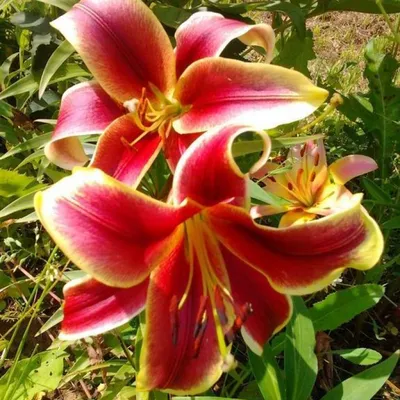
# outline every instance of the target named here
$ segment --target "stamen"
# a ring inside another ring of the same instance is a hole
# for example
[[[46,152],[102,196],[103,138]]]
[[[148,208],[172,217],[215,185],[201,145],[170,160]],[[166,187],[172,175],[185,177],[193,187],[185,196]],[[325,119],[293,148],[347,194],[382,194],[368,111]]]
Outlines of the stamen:
[[[307,143],[305,143],[302,148],[300,152],[300,156],[303,157],[307,147]]]
[[[313,171],[310,177],[310,182],[314,182],[314,181],[316,177],[316,173],[317,172]]]
[[[195,339],[198,335],[205,316],[206,314],[206,309],[208,298],[207,296],[201,296],[200,302],[200,306],[197,314],[195,328],[194,335]]]
[[[268,179],[273,182],[276,183],[276,179],[272,176],[267,176]]]
[[[293,184],[290,182],[288,182],[287,186],[290,191],[294,190],[293,189]]]
[[[250,303],[246,303],[240,307],[237,311],[237,315],[233,324],[229,331],[225,334],[225,339],[227,343],[231,343],[234,339],[234,338],[237,333],[241,328],[253,311],[252,307]]]
[[[228,322],[228,320],[224,303],[221,293],[221,292],[218,286],[216,286],[215,289],[215,300],[217,313],[222,326],[225,326]]]
[[[318,166],[320,157],[320,154],[318,153],[316,153],[314,159],[314,165],[315,167]]]
[[[305,169],[301,168],[297,171],[296,181],[298,186],[301,186],[302,182],[301,181],[303,176],[304,170]]]
[[[176,295],[174,295],[171,300],[169,309],[170,315],[170,322],[172,330],[172,341],[174,346],[177,344],[178,338],[179,318],[178,320],[178,299]]]
[[[195,337],[193,349],[194,350],[193,357],[197,358],[200,352],[200,350],[202,342],[206,329],[208,320],[206,312],[205,312],[202,320],[196,335]]]

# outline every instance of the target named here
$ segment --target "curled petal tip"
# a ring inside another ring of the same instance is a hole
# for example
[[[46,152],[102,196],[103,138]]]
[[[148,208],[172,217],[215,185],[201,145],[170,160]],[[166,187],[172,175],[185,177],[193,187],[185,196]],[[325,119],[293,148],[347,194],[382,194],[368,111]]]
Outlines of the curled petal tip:
[[[362,155],[349,155],[338,160],[329,166],[329,171],[336,184],[343,185],[352,179],[356,177],[373,171],[377,169],[378,167],[377,163],[372,158]]]

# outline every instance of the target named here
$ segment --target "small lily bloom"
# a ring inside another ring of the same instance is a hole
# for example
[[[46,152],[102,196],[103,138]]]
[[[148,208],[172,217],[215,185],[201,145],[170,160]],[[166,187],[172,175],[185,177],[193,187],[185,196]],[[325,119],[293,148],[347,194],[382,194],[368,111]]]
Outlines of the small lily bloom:
[[[175,35],[176,43],[175,52],[161,24],[148,7],[141,0],[82,0],[69,11],[52,23],[76,49],[94,76],[95,81],[78,84],[66,91],[62,99],[59,118],[51,140],[45,149],[46,156],[57,165],[67,169],[84,165],[88,159],[77,136],[104,133],[100,138],[91,166],[96,167],[124,182],[135,186],[143,176],[163,146],[172,171],[183,152],[200,134],[211,128],[231,123],[256,125],[259,129],[267,129],[306,117],[324,102],[328,92],[314,86],[307,78],[298,72],[267,64],[247,63],[218,57],[228,43],[236,37],[247,45],[256,45],[265,49],[268,62],[272,57],[275,40],[272,28],[266,24],[249,25],[211,12],[197,12],[178,28]]]
[[[35,197],[35,208],[46,230],[72,262],[87,273],[88,277],[67,283],[64,289],[65,301],[61,338],[71,340],[99,334],[124,324],[145,308],[146,322],[136,385],[139,390],[157,389],[177,394],[193,394],[208,390],[231,365],[230,344],[240,329],[250,349],[260,354],[266,341],[289,321],[292,308],[289,295],[301,295],[319,290],[337,278],[347,266],[364,271],[374,266],[380,258],[383,247],[382,235],[377,225],[360,204],[360,196],[353,197],[349,207],[330,216],[303,225],[280,229],[258,225],[249,215],[248,175],[241,172],[233,159],[231,148],[235,137],[252,128],[227,126],[209,131],[196,140],[183,155],[177,165],[169,204],[150,198],[97,169],[79,167],[70,175]],[[255,171],[264,164],[269,155],[270,143],[268,135],[260,131],[264,144],[263,156],[250,172]]]
[[[254,176],[261,179],[265,186],[264,190],[282,199],[284,203],[277,205],[263,205],[253,207],[251,213],[254,218],[270,215],[284,213],[280,221],[279,227],[285,227],[313,220],[318,217],[331,215],[352,206],[354,197],[361,197],[361,194],[353,195],[344,185],[353,178],[372,171],[378,168],[377,164],[372,158],[362,155],[349,155],[336,161],[328,167],[324,145],[322,139],[315,142],[309,141],[302,145],[296,145],[290,149],[286,161],[285,172],[280,172],[282,165],[268,161]]]

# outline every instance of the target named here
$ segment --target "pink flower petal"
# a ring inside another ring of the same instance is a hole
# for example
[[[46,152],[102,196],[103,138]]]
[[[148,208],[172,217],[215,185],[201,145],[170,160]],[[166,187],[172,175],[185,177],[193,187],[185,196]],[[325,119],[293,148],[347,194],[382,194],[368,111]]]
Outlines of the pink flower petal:
[[[52,23],[76,49],[96,79],[110,96],[122,103],[133,98],[139,98],[143,87],[148,87],[149,81],[164,93],[168,91],[175,85],[175,61],[171,43],[161,24],[148,7],[141,0],[82,0],[69,11]]]
[[[361,270],[367,270],[371,268],[380,260],[384,247],[382,234],[377,224],[366,212],[360,204],[361,196],[353,196],[352,200],[347,209],[323,218],[303,224],[286,228],[272,228],[256,224],[243,209],[229,205],[223,204],[207,209],[203,214],[217,237],[233,254],[266,276],[274,289],[282,293],[297,295],[309,294],[321,289],[329,284],[341,274],[345,268],[353,268]]]
[[[367,173],[376,170],[378,167],[377,163],[371,158],[363,155],[349,155],[338,160],[329,166],[329,171],[334,180],[335,184],[343,185],[352,179],[356,177]]]
[[[71,169],[76,166],[83,166],[88,160],[88,159],[78,138],[78,136],[93,134],[101,134],[106,127],[115,119],[123,114],[124,110],[108,96],[96,82],[92,81],[75,85],[66,91],[62,98],[60,112],[58,120],[50,142],[45,146],[45,153],[48,159],[56,165],[66,169]]]
[[[239,169],[232,156],[232,146],[234,139],[243,133],[252,129],[251,127],[241,126],[226,126],[222,128],[217,128],[204,134],[193,143],[183,155],[176,168],[172,194],[174,204],[179,204],[188,197],[201,205],[208,206],[223,202],[240,205],[248,205],[247,180],[245,176]],[[270,149],[270,140],[268,135],[263,132],[258,132],[264,141],[264,149],[263,156],[252,168],[256,170],[264,164],[269,155]]]
[[[183,235],[183,229],[180,224],[199,210],[200,208],[185,204],[181,207],[174,207],[147,197],[110,177],[98,169],[86,168],[77,168],[72,175],[60,181],[45,191],[37,193],[35,199],[35,209],[42,223],[59,247],[73,263],[102,283],[107,285],[124,288],[130,287],[143,281],[158,263],[160,259],[167,259]]]
[[[87,276],[86,278],[74,280],[64,286],[63,292],[64,292],[65,303],[63,308],[64,314],[60,336],[61,340],[75,340],[90,336],[94,336],[113,329],[126,323],[141,312],[144,308],[148,284],[148,279],[147,279],[135,286],[124,289],[107,286]]]
[[[173,126],[178,133],[188,133],[205,131],[214,127],[226,124],[250,125],[258,129],[270,129],[282,124],[292,122],[306,117],[316,110],[326,99],[328,92],[315,86],[304,76],[298,72],[280,67],[266,64],[249,63],[228,59],[211,57],[197,61],[187,68],[178,81],[174,97],[185,106],[192,106],[189,110],[174,122]]]
[[[100,138],[92,161],[89,167],[98,168],[105,172],[116,179],[132,187],[136,188],[145,174],[148,170],[161,149],[161,139],[157,133],[149,133],[132,146],[128,144],[133,142],[143,133],[135,124],[131,116],[128,114],[117,119],[108,127]]]
[[[184,243],[180,246],[169,261],[162,264],[151,274],[146,311],[146,324],[143,343],[140,358],[140,370],[137,379],[137,389],[146,391],[157,389],[174,394],[196,394],[205,391],[215,383],[222,373],[222,358],[218,345],[213,315],[209,300],[206,303],[207,321],[203,335],[196,338],[194,334],[200,308],[203,291],[202,280],[200,269],[196,262],[193,266],[193,278],[186,302],[179,311],[176,305],[181,299],[188,284],[190,268]]]
[[[180,76],[189,65],[198,60],[207,57],[219,56],[228,43],[234,39],[237,38],[247,45],[254,45],[262,47],[266,50],[268,63],[272,59],[275,42],[275,36],[273,30],[270,25],[265,24],[249,25],[243,22],[231,19],[224,18],[221,14],[205,11],[195,13],[177,29],[175,36],[176,42],[175,54],[176,54],[177,75]]]

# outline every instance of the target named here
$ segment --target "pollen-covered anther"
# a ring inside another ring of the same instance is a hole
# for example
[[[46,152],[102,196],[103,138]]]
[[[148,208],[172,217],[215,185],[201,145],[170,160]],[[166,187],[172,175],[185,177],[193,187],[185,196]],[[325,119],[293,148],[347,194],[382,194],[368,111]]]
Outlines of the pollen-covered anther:
[[[220,288],[217,286],[215,289],[215,294],[214,294],[217,313],[217,314],[222,326],[224,326],[228,323],[228,319],[226,313],[225,305],[222,296]]]
[[[302,148],[300,152],[300,156],[303,157],[305,153],[307,147],[307,143],[305,143]]]
[[[252,306],[250,303],[246,303],[236,310],[236,317],[234,322],[232,326],[229,330],[225,335],[225,339],[227,343],[231,343],[234,339],[236,335],[248,318],[253,312]]]
[[[272,176],[267,176],[268,179],[273,182],[276,183],[276,179]]]
[[[172,339],[173,344],[176,345],[178,341],[179,320],[178,315],[179,311],[178,306],[178,297],[175,295],[171,298],[169,310],[170,316],[170,320]]]
[[[305,169],[301,168],[297,171],[296,182],[297,180],[297,185],[301,185],[301,180],[303,176],[304,170]]]
[[[316,173],[314,170],[311,174],[310,178],[310,182],[314,182],[314,181],[316,177]]]
[[[318,153],[316,153],[314,157],[314,165],[315,167],[318,166],[320,158],[320,154]]]
[[[287,186],[288,190],[292,191],[293,189],[293,184],[290,182],[288,182]]]
[[[206,312],[207,303],[208,299],[208,296],[204,296],[202,295],[200,300],[200,304],[196,319],[194,334],[195,339],[199,334]]]

